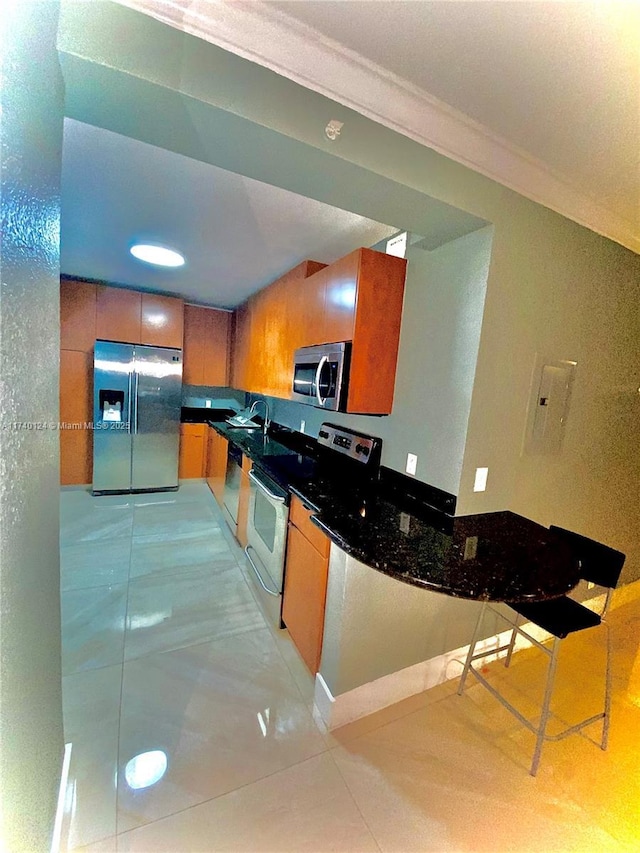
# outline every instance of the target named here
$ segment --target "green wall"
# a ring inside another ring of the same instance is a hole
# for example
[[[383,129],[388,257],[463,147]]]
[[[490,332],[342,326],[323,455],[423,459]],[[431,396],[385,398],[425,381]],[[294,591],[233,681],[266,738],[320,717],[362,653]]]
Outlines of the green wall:
[[[59,419],[59,187],[63,122],[63,89],[55,48],[58,7],[54,2],[8,4],[3,10],[1,113],[2,147],[1,180],[2,235],[0,306],[0,393],[2,422],[0,432],[0,631],[1,706],[0,767],[2,798],[2,848],[15,853],[49,851],[63,757],[60,626],[58,431],[54,428],[28,429],[15,423],[56,424]]]

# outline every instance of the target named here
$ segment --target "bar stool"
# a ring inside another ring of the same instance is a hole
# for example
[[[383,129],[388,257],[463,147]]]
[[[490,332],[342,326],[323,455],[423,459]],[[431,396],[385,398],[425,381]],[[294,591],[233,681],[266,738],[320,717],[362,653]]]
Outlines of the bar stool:
[[[609,730],[611,697],[610,640],[609,629],[605,619],[613,591],[617,584],[625,561],[624,554],[600,543],[562,528],[551,526],[552,530],[571,548],[580,565],[580,579],[607,589],[604,606],[600,615],[566,596],[545,601],[509,603],[509,607],[515,612],[515,619],[511,620],[502,612],[485,601],[478,619],[459,685],[458,695],[462,694],[468,673],[472,673],[520,722],[536,735],[536,744],[530,771],[531,776],[536,776],[545,740],[557,741],[599,720],[603,719],[601,749],[606,750]],[[604,710],[554,735],[546,735],[546,728],[550,714],[549,710],[561,641],[570,634],[602,625],[606,626],[607,638]],[[509,667],[517,634],[522,635],[550,657],[539,726],[535,726],[498,692],[473,665],[474,661],[506,650],[505,666]],[[475,648],[480,639],[483,616],[487,607],[513,627],[508,645],[476,653]],[[539,627],[553,637],[552,647],[547,647],[521,627],[521,619]]]

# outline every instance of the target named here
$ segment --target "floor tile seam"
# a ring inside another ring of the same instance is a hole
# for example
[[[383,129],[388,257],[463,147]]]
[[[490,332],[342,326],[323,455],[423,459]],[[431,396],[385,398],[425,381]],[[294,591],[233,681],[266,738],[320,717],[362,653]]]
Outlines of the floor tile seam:
[[[132,832],[142,829],[177,816],[193,809],[198,808],[222,798],[262,782],[279,774],[284,773],[307,762],[328,754],[328,751],[321,751],[280,768],[229,790],[176,810],[132,829],[116,833],[117,838]]]
[[[131,658],[124,658],[123,663],[125,665],[139,661],[155,655],[164,655],[200,646],[212,644],[228,640],[232,637],[239,636],[245,636],[256,631],[268,630],[268,626],[260,627],[251,629],[250,631],[245,631],[240,635],[232,635],[224,637],[212,638],[204,640],[199,640],[194,643],[178,646],[168,649],[160,649],[142,654],[142,655]],[[126,645],[126,635],[125,637],[125,647]]]
[[[357,801],[353,792],[350,787],[346,778],[342,772],[340,767],[333,754],[333,749],[329,749],[328,755],[339,776],[342,780],[350,798],[357,812],[379,851],[382,853],[383,849],[376,835],[372,829]]]
[[[196,571],[206,572],[211,577],[215,577],[227,571],[232,571],[237,567],[229,562],[229,567],[222,571],[212,568],[210,564],[206,562],[187,565],[182,566],[177,572],[175,567],[166,571],[156,569],[139,574],[134,574],[130,575],[130,581],[135,582],[146,578],[153,577],[163,578],[184,575]]]
[[[124,586],[129,582],[123,580],[122,581],[91,585],[92,586],[86,586],[62,588],[60,590],[61,595],[68,593],[86,591],[93,589],[103,589],[107,587],[112,588],[110,587]]]

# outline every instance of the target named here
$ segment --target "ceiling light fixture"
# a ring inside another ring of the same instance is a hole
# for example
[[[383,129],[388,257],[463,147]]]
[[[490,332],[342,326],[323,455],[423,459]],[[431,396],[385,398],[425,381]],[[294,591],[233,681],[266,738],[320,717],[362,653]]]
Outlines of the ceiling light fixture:
[[[180,252],[158,244],[139,243],[131,246],[130,252],[134,257],[143,262],[157,266],[172,267],[179,267],[185,265],[185,258]]]

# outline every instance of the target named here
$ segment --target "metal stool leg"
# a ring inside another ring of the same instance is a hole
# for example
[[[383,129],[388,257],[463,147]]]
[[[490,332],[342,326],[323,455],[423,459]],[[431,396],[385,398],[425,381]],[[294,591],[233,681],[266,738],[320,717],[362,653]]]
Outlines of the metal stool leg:
[[[483,602],[476,624],[461,677],[457,693],[458,695],[462,695],[467,676],[470,668],[478,639],[486,607],[486,602]]]
[[[610,720],[611,696],[612,679],[611,666],[611,641],[609,625],[603,621],[606,631],[607,640],[606,649],[606,666],[605,689],[605,700],[603,725],[601,746],[602,750],[607,750]]]
[[[505,667],[509,667],[511,660],[512,654],[514,649],[515,641],[517,634],[517,630],[514,628],[511,635],[509,646],[505,661]],[[516,614],[515,625],[516,627],[519,625],[521,617],[520,614]]]
[[[546,728],[549,716],[549,710],[558,658],[558,653],[561,641],[554,637],[554,641],[549,664],[541,717],[537,735],[536,745],[531,766],[530,773],[533,777],[536,775],[540,760],[543,746],[545,740]]]

